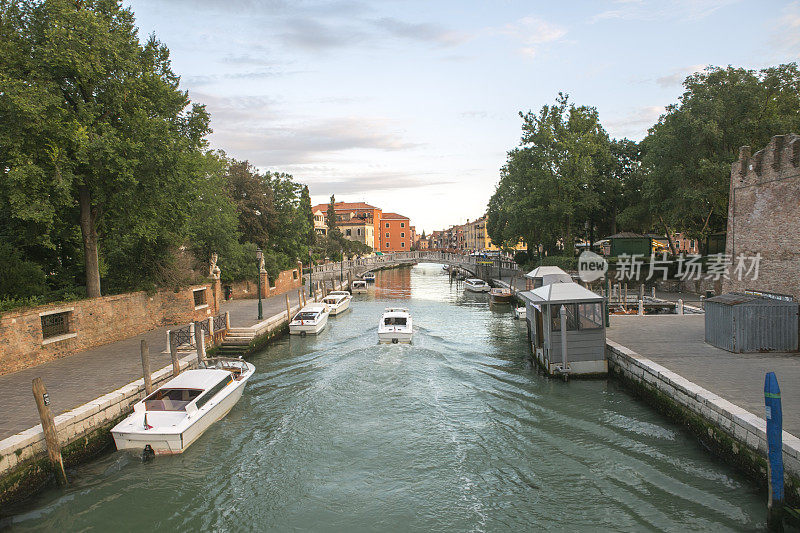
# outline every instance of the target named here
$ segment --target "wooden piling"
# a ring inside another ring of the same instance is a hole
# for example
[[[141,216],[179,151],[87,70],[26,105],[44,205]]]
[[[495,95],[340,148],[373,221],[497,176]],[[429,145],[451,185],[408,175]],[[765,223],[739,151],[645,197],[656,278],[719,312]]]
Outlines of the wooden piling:
[[[195,326],[195,343],[198,368],[202,368],[205,357],[205,336],[204,332],[202,328]]]
[[[289,300],[288,293],[285,293],[285,302],[287,313],[287,320],[291,322],[291,313],[290,304]]]
[[[149,348],[146,340],[142,339],[140,345],[141,356],[143,373],[143,377],[146,395],[150,395],[153,391],[151,370],[150,371]]]
[[[177,376],[180,372],[180,366],[177,354],[177,345],[176,332],[170,332],[169,347],[170,356],[172,361],[173,369],[173,377]]]
[[[36,403],[42,425],[44,435],[49,458],[51,464],[56,478],[57,483],[61,486],[66,486],[68,482],[64,468],[62,455],[53,416],[49,406],[50,400],[44,384],[40,377],[37,377],[32,380],[32,390]]]
[[[304,299],[304,291],[300,290],[298,290],[298,304],[300,307],[301,309],[304,305],[303,301]]]

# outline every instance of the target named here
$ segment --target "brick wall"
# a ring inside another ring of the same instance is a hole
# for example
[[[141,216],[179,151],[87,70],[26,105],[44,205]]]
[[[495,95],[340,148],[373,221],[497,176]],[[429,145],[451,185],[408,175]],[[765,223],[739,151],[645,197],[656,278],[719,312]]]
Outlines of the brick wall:
[[[287,270],[280,272],[277,278],[273,280],[269,280],[269,292],[264,291],[263,297],[269,297],[285,293],[302,287],[302,263],[298,262],[298,268]],[[258,287],[255,280],[244,280],[240,281],[223,284],[230,287],[232,291],[231,295],[233,299],[246,299],[258,297]],[[225,294],[225,290],[223,286],[223,299]]]
[[[753,289],[788,294],[800,299],[800,155],[800,136],[791,134],[773,137],[769,145],[751,156],[749,146],[740,148],[739,160],[732,164],[726,253],[735,259],[740,253],[751,257],[760,252],[762,258],[758,280],[732,280],[724,282],[723,288],[725,292],[734,290]]]
[[[216,313],[212,288],[206,284],[177,290],[163,290],[152,294],[137,292],[42,306],[7,312],[0,316],[0,375],[30,367],[84,350],[126,338],[165,325],[177,324],[204,319]],[[55,313],[65,313],[67,332],[47,338],[43,337],[42,316],[51,316]],[[195,289],[205,296],[205,304],[195,305],[194,294]]]

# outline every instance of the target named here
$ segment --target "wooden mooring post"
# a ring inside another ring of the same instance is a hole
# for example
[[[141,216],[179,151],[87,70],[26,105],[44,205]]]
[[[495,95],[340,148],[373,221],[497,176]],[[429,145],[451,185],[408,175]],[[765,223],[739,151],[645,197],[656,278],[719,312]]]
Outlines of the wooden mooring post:
[[[45,386],[40,377],[35,377],[32,382],[32,390],[36,403],[42,425],[44,435],[49,458],[51,464],[56,478],[57,483],[61,486],[66,486],[68,482],[64,468],[62,455],[54,420],[50,407],[50,400]]]
[[[177,376],[180,372],[180,367],[179,360],[177,354],[177,345],[176,332],[171,331],[169,337],[169,348],[170,356],[172,361],[173,369],[173,377]]]
[[[140,345],[143,375],[145,390],[146,395],[150,395],[153,390],[151,368],[150,370],[149,349],[146,339],[142,339]]]
[[[202,368],[205,357],[205,334],[202,328],[195,326],[195,343],[198,368]]]
[[[298,303],[301,308],[304,306],[304,301],[305,297],[304,292],[303,290],[298,290]]]
[[[291,322],[291,311],[288,293],[286,293],[285,296],[285,302],[287,314],[287,320]]]

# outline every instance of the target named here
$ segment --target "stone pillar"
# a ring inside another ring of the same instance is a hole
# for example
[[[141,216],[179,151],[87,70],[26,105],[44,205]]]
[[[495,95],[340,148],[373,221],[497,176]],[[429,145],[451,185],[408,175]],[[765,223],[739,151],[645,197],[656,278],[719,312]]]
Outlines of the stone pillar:
[[[211,287],[213,295],[214,311],[214,315],[218,314],[221,308],[223,298],[222,293],[221,281],[218,277],[212,280],[212,287]]]
[[[268,275],[265,269],[260,272],[261,284],[261,293],[260,297],[265,298],[269,297],[270,288]]]

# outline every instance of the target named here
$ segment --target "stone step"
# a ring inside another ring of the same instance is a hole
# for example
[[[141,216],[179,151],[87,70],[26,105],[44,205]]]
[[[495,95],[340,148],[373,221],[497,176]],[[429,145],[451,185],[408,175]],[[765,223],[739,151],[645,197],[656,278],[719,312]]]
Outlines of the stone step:
[[[247,339],[244,338],[240,339],[227,339],[223,342],[222,346],[246,346],[251,343],[252,339]]]

